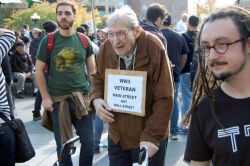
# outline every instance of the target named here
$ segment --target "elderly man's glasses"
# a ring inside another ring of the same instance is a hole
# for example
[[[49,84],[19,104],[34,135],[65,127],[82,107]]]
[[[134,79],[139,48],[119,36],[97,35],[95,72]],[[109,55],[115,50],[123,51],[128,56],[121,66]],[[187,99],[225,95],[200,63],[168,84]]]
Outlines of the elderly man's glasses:
[[[227,43],[221,42],[217,42],[212,46],[203,46],[201,47],[201,51],[202,51],[204,56],[207,57],[210,55],[210,49],[213,48],[216,52],[220,54],[225,54],[223,53],[227,52],[229,46],[242,41],[244,39],[238,39],[238,40],[231,42]]]
[[[130,31],[121,30],[117,32],[110,32],[112,31],[108,32],[108,39],[110,40],[114,40],[115,35],[117,39],[122,40],[126,39],[127,33]]]

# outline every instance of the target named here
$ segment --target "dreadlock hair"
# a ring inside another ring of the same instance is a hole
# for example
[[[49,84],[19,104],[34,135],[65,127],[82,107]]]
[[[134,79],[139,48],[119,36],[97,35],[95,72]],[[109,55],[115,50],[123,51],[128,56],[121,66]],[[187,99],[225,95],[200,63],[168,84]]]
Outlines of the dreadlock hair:
[[[191,115],[196,111],[198,105],[201,100],[201,97],[205,95],[207,96],[210,102],[211,110],[214,117],[218,124],[223,128],[223,123],[222,125],[216,115],[215,106],[215,98],[213,94],[213,90],[220,86],[222,82],[222,81],[216,79],[208,68],[205,64],[205,61],[204,52],[201,47],[201,35],[205,24],[210,23],[216,20],[229,18],[233,21],[237,28],[239,33],[242,40],[243,45],[242,49],[244,50],[246,47],[246,42],[248,38],[250,35],[250,11],[247,10],[238,6],[231,6],[229,7],[220,9],[215,12],[208,17],[204,22],[198,35],[198,37],[196,45],[197,46],[196,51],[196,55],[198,58],[198,65],[196,74],[193,87],[193,93],[191,105],[190,110],[187,112],[183,121],[185,123],[189,123]]]

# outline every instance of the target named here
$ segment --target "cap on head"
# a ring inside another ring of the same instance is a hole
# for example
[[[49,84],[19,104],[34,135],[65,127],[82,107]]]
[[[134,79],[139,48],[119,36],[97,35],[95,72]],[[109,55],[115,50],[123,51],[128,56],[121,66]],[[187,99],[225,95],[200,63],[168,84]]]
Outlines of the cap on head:
[[[15,46],[17,47],[20,46],[25,46],[24,42],[23,41],[20,41],[16,42]]]
[[[76,30],[78,32],[85,33],[86,31],[84,27],[80,26],[81,27],[77,27]]]
[[[102,29],[99,30],[102,32],[107,33],[108,32],[108,28],[106,27]]]

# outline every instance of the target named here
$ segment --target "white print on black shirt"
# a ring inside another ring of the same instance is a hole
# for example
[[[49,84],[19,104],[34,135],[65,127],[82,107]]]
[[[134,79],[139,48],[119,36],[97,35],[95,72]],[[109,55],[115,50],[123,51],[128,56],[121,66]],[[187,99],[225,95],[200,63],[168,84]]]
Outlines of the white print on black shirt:
[[[231,140],[231,141],[233,152],[237,152],[237,145],[235,136],[240,134],[239,127],[240,126],[235,126],[237,127],[232,127],[218,130],[218,138],[222,138],[230,136]]]
[[[232,127],[218,130],[218,138],[222,138],[230,136],[231,140],[231,141],[233,152],[237,152],[237,145],[236,138],[235,136],[240,134],[239,127],[240,126],[234,126],[236,127]],[[244,133],[246,137],[250,137],[250,125],[244,125]]]
[[[250,125],[245,125],[244,128],[245,135],[246,137],[250,137]]]

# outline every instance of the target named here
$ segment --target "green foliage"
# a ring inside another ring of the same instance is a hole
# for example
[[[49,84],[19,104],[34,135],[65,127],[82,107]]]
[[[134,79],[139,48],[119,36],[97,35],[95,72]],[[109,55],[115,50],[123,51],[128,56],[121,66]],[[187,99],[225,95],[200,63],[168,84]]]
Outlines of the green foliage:
[[[17,11],[13,13],[10,17],[11,18],[4,19],[4,27],[14,30],[20,30],[24,24],[28,24],[31,28],[34,27],[34,21],[31,20],[31,16],[35,13],[36,13],[40,16],[40,20],[39,21],[38,20],[36,25],[40,28],[41,28],[44,21],[49,20],[56,20],[55,15],[55,10],[53,5],[49,5],[48,3],[43,3],[39,4],[35,4],[31,6],[31,8],[20,10]]]
[[[106,24],[106,21],[109,15],[105,15],[101,17],[100,16],[100,21],[96,23],[98,29],[100,29],[105,28]]]
[[[10,18],[5,18],[3,21],[4,27],[8,29],[15,30],[20,30],[23,26],[25,24],[29,25],[30,29],[35,26],[33,20],[32,22],[31,16],[35,13],[36,13],[40,16],[40,20],[36,22],[36,27],[42,28],[42,25],[44,21],[48,20],[52,20],[56,21],[56,15],[55,13],[56,3],[51,4],[47,2],[47,3],[42,2],[44,3],[34,3],[30,8],[19,10],[16,11],[11,14]],[[75,0],[70,1],[73,3],[76,9],[76,18],[74,26],[74,28],[81,25],[79,24],[85,23],[92,19],[92,13],[87,11],[87,8],[83,7],[82,4],[79,3]],[[95,22],[97,26],[97,28],[102,28],[105,26],[105,22],[107,18],[107,16],[100,17],[98,11],[94,9]]]

